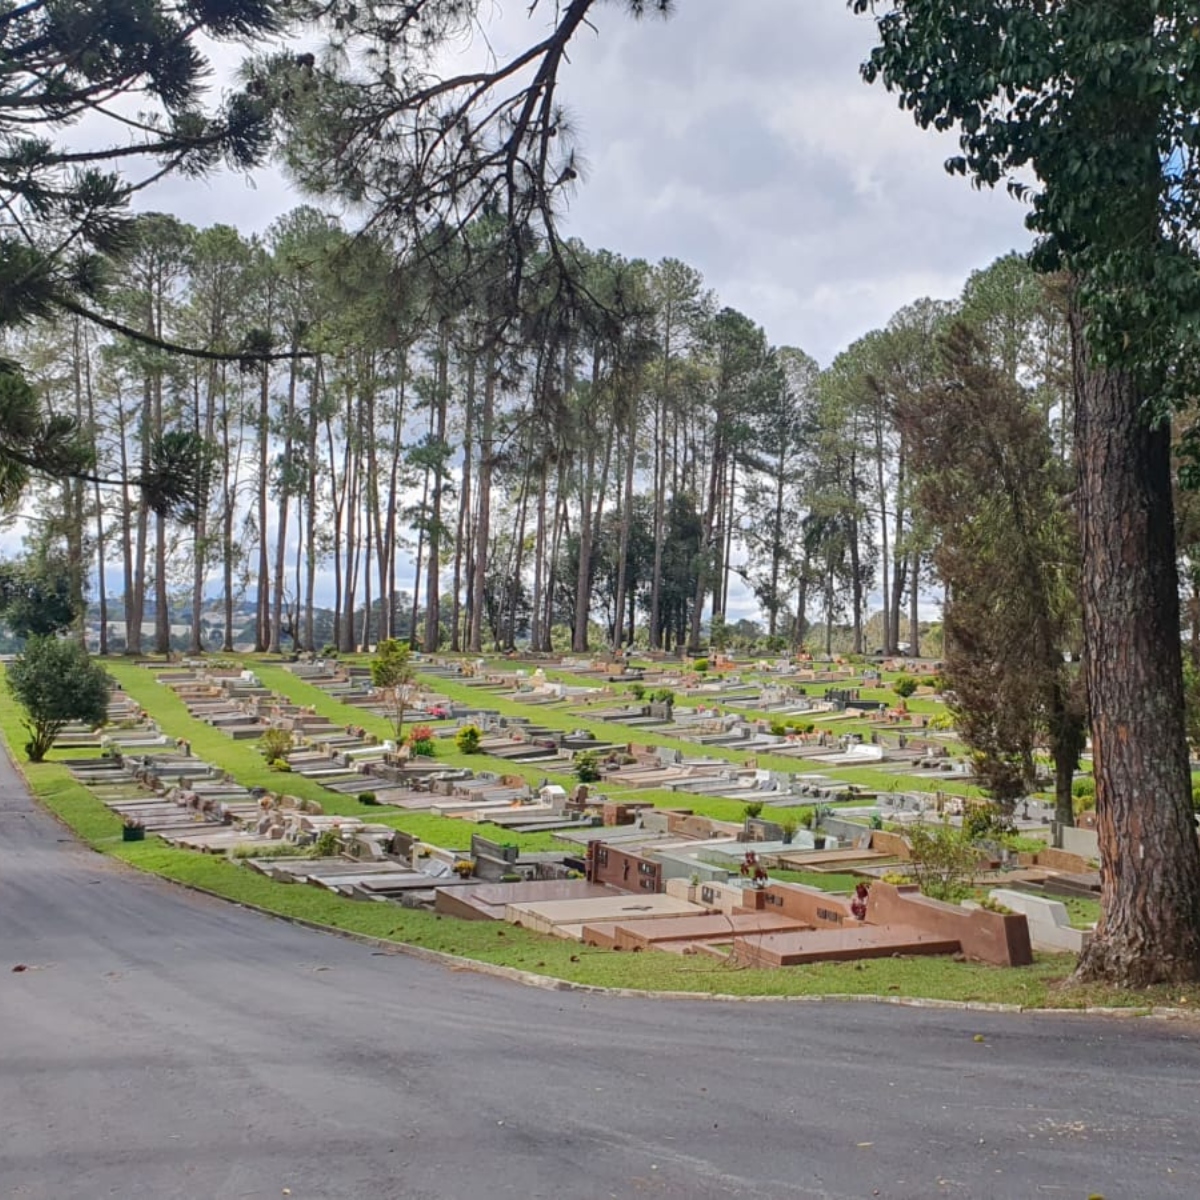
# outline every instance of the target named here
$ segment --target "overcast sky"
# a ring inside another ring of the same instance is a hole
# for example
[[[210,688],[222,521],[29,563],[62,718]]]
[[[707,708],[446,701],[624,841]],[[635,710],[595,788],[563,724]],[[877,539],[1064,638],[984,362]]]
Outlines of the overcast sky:
[[[843,0],[678,0],[675,17],[634,21],[623,12],[625,0],[611,0],[596,7],[597,32],[584,31],[573,46],[560,91],[574,118],[587,169],[564,226],[591,246],[653,261],[674,256],[699,269],[721,300],[761,323],[774,343],[799,346],[826,365],[837,352],[919,296],[954,297],[971,271],[1028,242],[1021,206],[1002,193],[976,193],[963,179],[946,177],[941,164],[956,148],[952,137],[923,133],[880,86],[866,87],[857,72],[873,41],[873,23],[851,14]],[[200,224],[222,221],[255,231],[303,199],[271,168],[256,173],[252,188],[241,176],[169,182],[146,196],[146,204]],[[541,0],[543,16],[526,17],[528,0],[498,0],[489,36],[499,54],[523,47],[543,34],[549,0]]]

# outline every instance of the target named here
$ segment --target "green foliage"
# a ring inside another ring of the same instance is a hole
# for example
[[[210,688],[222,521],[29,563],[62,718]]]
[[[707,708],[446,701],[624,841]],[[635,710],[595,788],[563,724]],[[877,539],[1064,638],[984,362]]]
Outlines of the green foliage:
[[[403,741],[404,716],[410,701],[416,676],[415,668],[410,660],[411,649],[408,643],[390,637],[380,642],[370,661],[371,680],[374,687],[380,691],[388,717],[392,724],[395,739],[398,744]]]
[[[723,614],[717,612],[711,619],[709,640],[712,647],[718,651],[723,651],[728,647],[730,634],[727,622]]]
[[[753,801],[745,804],[743,810],[745,818],[758,818],[764,809],[764,801]]]
[[[7,672],[8,687],[26,714],[25,726],[31,736],[24,748],[31,762],[41,762],[65,725],[78,721],[95,728],[105,722],[112,682],[106,671],[76,642],[47,637],[31,637],[21,655],[10,665]]]
[[[1074,780],[1072,784],[1072,795],[1077,798],[1094,797],[1096,789],[1095,780],[1093,776],[1089,775]]]
[[[656,689],[650,693],[649,697],[651,701],[659,703],[670,704],[674,704],[676,699],[676,694],[672,689],[664,687]]]
[[[1013,829],[1011,813],[1003,806],[995,803],[969,803],[963,812],[963,829],[969,838],[976,841],[988,837],[1004,837],[1011,834]]]
[[[374,806],[378,804],[378,799],[376,793],[372,791],[366,791],[358,794],[357,799],[360,804],[368,806]]]
[[[574,764],[574,772],[578,781],[584,783],[598,782],[601,778],[600,759],[598,752],[591,750],[578,752],[575,756]]]
[[[436,754],[436,737],[432,728],[427,725],[418,725],[413,727],[409,735],[408,744],[413,754],[433,758]]]
[[[110,260],[129,248],[129,200],[163,174],[203,175],[223,161],[241,170],[259,163],[270,138],[271,111],[260,88],[227,89],[218,107],[204,105],[209,64],[205,56],[205,38],[253,37],[277,30],[284,5],[268,0],[232,0],[228,3],[181,6],[157,0],[129,4],[37,3],[4,9],[5,102],[0,120],[0,196],[7,214],[0,237],[0,330],[60,312],[90,315],[114,276]],[[31,473],[75,477],[88,471],[92,457],[74,417],[43,414],[18,365],[0,360],[0,504],[13,501]],[[147,443],[148,467],[137,479],[153,509],[164,513],[176,503],[179,477],[168,468],[171,458]],[[129,335],[157,345],[139,320]],[[138,121],[121,112],[136,102]],[[81,139],[74,127],[86,122],[87,135]]]
[[[468,724],[459,729],[455,737],[455,743],[458,750],[463,754],[472,755],[480,752],[480,745],[482,738],[481,730],[475,724]]]
[[[910,675],[901,674],[892,682],[892,689],[894,693],[902,699],[908,699],[914,694],[918,686],[918,681]]]
[[[1200,748],[1200,670],[1197,666],[1192,654],[1186,652],[1183,656],[1185,723],[1188,740],[1194,748]]]
[[[946,823],[936,825],[918,824],[907,826],[905,833],[911,848],[911,868],[913,876],[923,894],[935,899],[953,902],[966,898],[974,884],[979,856],[969,834]]]
[[[640,682],[636,682],[628,685],[627,691],[632,695],[635,700],[642,700],[646,694],[646,686]]]
[[[703,657],[695,659],[692,665],[692,669],[696,672],[702,674],[708,671],[710,663],[708,659]]]
[[[269,760],[269,766],[274,771],[282,773],[290,773],[292,770],[291,764],[285,759],[280,757]]]
[[[788,732],[788,726],[781,721],[775,720],[770,723],[769,728],[769,732],[775,736],[785,736]]]
[[[265,730],[261,736],[258,743],[260,749],[265,758],[273,765],[278,760],[285,759],[287,754],[294,749],[295,743],[293,732],[289,729],[272,726]]]
[[[72,587],[71,577],[65,563],[55,559],[32,559],[0,563],[0,620],[18,637],[47,636],[63,632],[71,625],[79,614]]]
[[[317,836],[311,847],[311,856],[315,858],[333,857],[340,854],[341,846],[338,832],[333,829],[326,829]]]

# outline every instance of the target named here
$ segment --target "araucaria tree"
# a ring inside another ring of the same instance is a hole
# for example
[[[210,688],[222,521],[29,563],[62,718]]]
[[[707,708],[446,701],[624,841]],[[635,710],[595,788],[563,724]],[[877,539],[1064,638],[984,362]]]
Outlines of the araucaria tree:
[[[1200,302],[1196,239],[1200,201],[1195,115],[1200,107],[1200,42],[1194,37],[1196,6],[1183,0],[1103,0],[997,4],[982,0],[896,0],[878,19],[879,43],[864,72],[894,90],[922,126],[959,130],[962,154],[947,165],[983,186],[1004,183],[1031,202],[1029,226],[1040,235],[1037,265],[1069,272],[1075,376],[1075,422],[1086,674],[1091,710],[1103,883],[1103,917],[1080,963],[1079,976],[1131,985],[1200,979],[1200,849],[1195,832],[1184,727],[1178,586],[1171,491],[1169,411],[1198,394],[1199,376],[1194,315]],[[870,0],[853,0],[857,11],[867,11]]]
[[[31,736],[24,748],[31,762],[41,762],[67,723],[78,722],[94,727],[104,724],[112,681],[107,673],[78,642],[39,635],[29,640],[24,651],[7,668],[7,682],[12,694],[26,712],[25,725]]]

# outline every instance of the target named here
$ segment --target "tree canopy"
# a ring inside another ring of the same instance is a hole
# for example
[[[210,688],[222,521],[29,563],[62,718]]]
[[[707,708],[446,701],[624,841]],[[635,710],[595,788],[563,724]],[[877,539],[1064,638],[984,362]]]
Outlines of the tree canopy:
[[[0,5],[0,51],[5,65],[0,94],[0,331],[65,312],[80,314],[136,338],[154,340],[148,331],[99,312],[96,304],[113,278],[113,261],[130,247],[130,198],[173,172],[198,177],[221,162],[242,169],[261,161],[270,141],[270,111],[256,85],[230,90],[216,105],[204,102],[210,68],[204,39],[227,40],[261,36],[280,28],[284,5],[276,0],[34,0]],[[16,362],[0,359],[0,503],[12,503],[34,471],[57,476],[86,474],[91,461],[78,438],[78,423],[68,415],[43,416]],[[159,459],[145,465],[138,479],[156,510],[177,504],[176,480],[193,480],[202,458],[194,445],[163,443]],[[86,121],[87,141],[68,137],[66,132]]]

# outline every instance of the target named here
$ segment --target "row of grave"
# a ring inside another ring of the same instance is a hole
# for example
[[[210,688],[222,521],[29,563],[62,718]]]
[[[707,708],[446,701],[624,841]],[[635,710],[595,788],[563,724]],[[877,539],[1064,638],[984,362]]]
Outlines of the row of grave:
[[[466,905],[480,870],[502,871],[497,886],[508,888],[504,919],[617,949],[650,948],[731,955],[738,963],[779,966],[822,959],[888,953],[962,952],[986,960],[1004,946],[1005,961],[1020,962],[1020,939],[1008,935],[977,945],[960,930],[956,937],[914,924],[909,909],[907,919],[854,923],[825,919],[824,925],[840,925],[837,936],[790,911],[774,912],[757,897],[778,895],[725,883],[731,868],[711,865],[745,852],[731,828],[716,830],[716,823],[664,812],[645,814],[661,824],[657,863],[675,859],[694,881],[702,864],[710,866],[706,896],[680,895],[681,878],[647,880],[643,870],[649,830],[640,831],[636,893],[604,879],[608,863],[622,853],[610,843],[587,838],[583,856],[588,868],[587,893],[571,892],[576,883],[561,876],[573,866],[559,854],[521,857],[518,849],[473,839],[473,861],[413,842],[399,848],[392,829],[302,810],[281,811],[233,784],[216,769],[169,745],[156,726],[120,697],[110,713],[119,726],[107,735],[109,757],[73,763],[77,776],[122,815],[177,843],[201,849],[248,844],[248,839],[312,838],[333,831],[344,854],[321,860],[266,859],[253,864],[271,875],[310,882],[364,898],[431,902],[444,913]],[[827,915],[845,908],[845,902],[806,889],[779,904],[822,904]],[[989,915],[969,918],[967,929],[1008,927]],[[553,899],[511,889],[552,884]],[[704,844],[677,834],[723,835]],[[720,912],[713,910],[714,888],[723,888]],[[691,919],[669,927],[645,922],[650,915],[659,922]],[[671,821],[700,823],[686,832]],[[410,864],[398,860],[397,849],[412,855]],[[506,893],[489,892],[489,906]],[[624,855],[626,878],[632,855]],[[648,895],[666,897],[646,903]]]
[[[914,777],[970,779],[967,761],[952,759],[945,742],[927,733],[924,716],[888,709],[883,701],[860,700],[857,687],[835,690],[823,696],[807,696],[802,686],[748,686],[737,680],[716,680],[680,690],[680,694],[699,703],[680,707],[661,700],[614,704],[612,694],[596,689],[571,688],[549,679],[540,667],[530,675],[485,669],[470,680],[472,686],[493,692],[499,698],[533,706],[578,701],[568,709],[580,718],[616,724],[646,732],[657,732],[709,748],[723,748],[802,759],[824,768],[888,765],[894,773],[911,773]],[[802,715],[821,719],[822,730],[771,733],[773,719]],[[867,742],[857,733],[838,734],[827,726],[841,720],[854,721],[876,717]],[[453,667],[422,666],[422,674],[454,677]],[[766,711],[768,719],[747,714]]]

